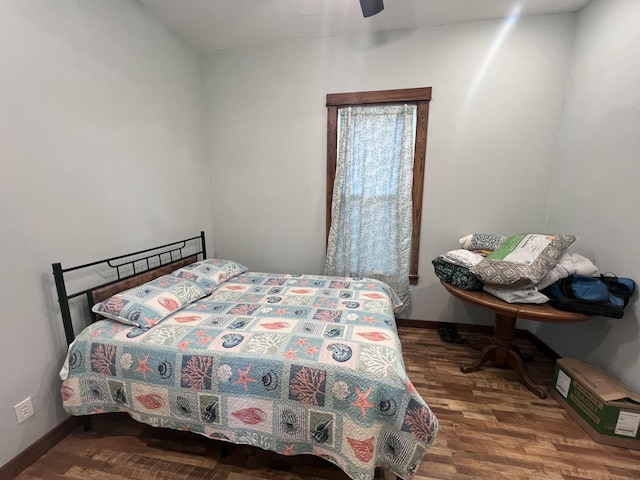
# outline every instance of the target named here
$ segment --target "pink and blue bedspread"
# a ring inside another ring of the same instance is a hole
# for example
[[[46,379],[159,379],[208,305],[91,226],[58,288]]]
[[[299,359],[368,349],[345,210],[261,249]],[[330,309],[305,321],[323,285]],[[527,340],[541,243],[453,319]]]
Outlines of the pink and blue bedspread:
[[[405,479],[412,476],[438,431],[438,421],[406,375],[393,313],[395,295],[385,283],[369,279],[246,272],[220,284],[211,295],[187,306],[150,328],[140,328],[104,319],[89,326],[75,339],[63,369],[62,397],[65,410],[74,416],[110,412],[128,412],[134,419],[154,426],[192,431],[213,438],[239,444],[248,444],[287,455],[314,454],[335,463],[353,479],[371,479],[378,465]]]

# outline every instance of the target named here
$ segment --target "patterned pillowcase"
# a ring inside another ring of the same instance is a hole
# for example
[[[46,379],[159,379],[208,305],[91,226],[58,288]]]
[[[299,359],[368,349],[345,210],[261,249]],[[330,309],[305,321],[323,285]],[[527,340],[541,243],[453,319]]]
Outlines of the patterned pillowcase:
[[[247,267],[234,261],[219,259],[208,259],[203,261],[194,263],[172,272],[174,276],[187,279],[197,283],[202,286],[212,290],[222,283],[248,270]]]
[[[471,242],[469,250],[490,250],[492,251],[498,249],[502,244],[505,241],[506,237],[498,234],[472,234]]]
[[[94,305],[92,311],[104,317],[129,325],[136,326],[140,328],[150,328],[173,313],[195,301],[211,294],[212,290],[203,285],[172,275],[165,275],[137,287],[118,293],[107,299]]]
[[[486,285],[497,288],[522,289],[537,285],[542,279],[558,262],[561,256],[575,241],[576,237],[571,235],[522,234],[508,237],[498,249],[469,270]]]

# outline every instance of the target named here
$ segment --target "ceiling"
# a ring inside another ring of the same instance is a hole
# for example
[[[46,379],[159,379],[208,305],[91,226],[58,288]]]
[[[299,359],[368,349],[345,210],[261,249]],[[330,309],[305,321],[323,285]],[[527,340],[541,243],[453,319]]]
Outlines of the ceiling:
[[[378,31],[398,30],[463,22],[484,19],[506,18],[516,11],[521,15],[529,15],[575,11],[585,6],[591,0],[385,0],[385,9],[375,16],[363,18],[358,0],[136,0],[190,46],[198,51],[220,49],[307,38],[317,38]]]

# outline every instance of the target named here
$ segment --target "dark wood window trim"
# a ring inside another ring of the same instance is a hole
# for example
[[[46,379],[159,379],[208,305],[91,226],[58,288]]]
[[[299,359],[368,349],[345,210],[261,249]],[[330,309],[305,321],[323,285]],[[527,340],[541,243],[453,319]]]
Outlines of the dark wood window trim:
[[[327,241],[331,222],[331,207],[333,199],[333,188],[335,179],[337,158],[337,139],[338,107],[372,104],[409,103],[417,105],[417,115],[412,194],[413,208],[413,222],[411,248],[410,283],[414,285],[418,282],[418,270],[424,179],[429,103],[431,99],[432,87],[332,94],[327,94],[326,101],[328,112],[327,135],[327,183],[326,214],[326,237]]]

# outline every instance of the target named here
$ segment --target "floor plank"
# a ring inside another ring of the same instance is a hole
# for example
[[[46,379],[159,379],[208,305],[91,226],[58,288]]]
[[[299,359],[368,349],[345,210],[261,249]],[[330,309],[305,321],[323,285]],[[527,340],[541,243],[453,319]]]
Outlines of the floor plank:
[[[640,478],[640,451],[599,444],[593,441],[550,396],[541,400],[520,384],[514,371],[490,367],[464,375],[459,366],[473,362],[479,352],[465,345],[443,343],[433,329],[402,327],[399,329],[407,370],[414,385],[434,411],[440,422],[440,432],[416,474],[414,480],[453,479],[459,480],[484,479],[630,480]],[[79,479],[118,480],[302,480],[346,480],[346,475],[333,465],[312,456],[285,457],[247,446],[228,445],[228,457],[221,459],[219,443],[194,434],[153,428],[137,423],[124,414],[94,416],[94,429],[86,433],[79,427],[19,475],[16,480],[62,480]],[[536,361],[525,364],[534,380],[549,385],[553,369],[552,362],[525,339],[516,337],[515,342],[524,354],[533,355]],[[462,333],[471,340],[482,340],[482,333]]]

